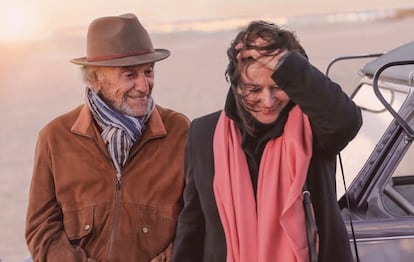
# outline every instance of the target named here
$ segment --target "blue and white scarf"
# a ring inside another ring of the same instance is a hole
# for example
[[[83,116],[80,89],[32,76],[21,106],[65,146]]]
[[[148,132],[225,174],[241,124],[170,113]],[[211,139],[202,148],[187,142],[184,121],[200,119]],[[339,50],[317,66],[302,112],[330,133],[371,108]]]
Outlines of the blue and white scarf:
[[[117,176],[120,176],[122,168],[127,160],[129,153],[131,147],[142,134],[145,128],[145,124],[148,120],[155,106],[152,97],[150,98],[147,111],[142,117],[133,117],[118,112],[109,107],[96,93],[89,88],[86,88],[86,103],[89,107],[92,113],[94,118],[102,129],[101,136],[106,145],[115,167],[117,171]]]

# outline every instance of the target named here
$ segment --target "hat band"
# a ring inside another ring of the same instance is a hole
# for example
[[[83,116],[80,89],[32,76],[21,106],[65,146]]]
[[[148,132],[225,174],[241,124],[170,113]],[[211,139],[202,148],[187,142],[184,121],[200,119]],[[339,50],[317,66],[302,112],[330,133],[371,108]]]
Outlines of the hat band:
[[[87,57],[87,59],[85,59],[89,62],[95,62],[99,61],[110,60],[114,59],[127,57],[132,56],[141,55],[153,52],[155,50],[153,49],[142,49],[135,52],[131,52],[113,55],[104,56],[96,57]]]

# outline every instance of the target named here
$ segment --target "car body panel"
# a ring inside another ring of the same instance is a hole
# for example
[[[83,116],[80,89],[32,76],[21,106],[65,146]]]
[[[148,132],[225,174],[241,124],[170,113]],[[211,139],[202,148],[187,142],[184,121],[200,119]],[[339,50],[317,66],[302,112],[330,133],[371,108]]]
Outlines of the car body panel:
[[[381,55],[363,66],[360,70],[361,83],[355,90],[351,97],[357,94],[362,86],[374,89],[376,96],[369,99],[378,99],[383,105],[387,112],[392,115],[392,119],[383,132],[369,156],[342,197],[338,201],[349,235],[350,243],[357,261],[414,261],[414,145],[411,149],[414,126],[414,42],[410,42]],[[392,101],[395,93],[404,94],[397,107]],[[382,97],[384,92],[390,92],[392,97],[388,101]],[[362,106],[360,110],[366,110]]]

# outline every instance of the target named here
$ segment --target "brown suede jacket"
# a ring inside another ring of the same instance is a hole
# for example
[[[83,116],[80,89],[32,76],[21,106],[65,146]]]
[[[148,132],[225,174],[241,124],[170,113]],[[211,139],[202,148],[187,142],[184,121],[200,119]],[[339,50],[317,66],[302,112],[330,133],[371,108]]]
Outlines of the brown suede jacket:
[[[170,260],[171,244],[174,239],[178,214],[181,208],[181,196],[184,185],[183,156],[189,121],[184,115],[158,106],[154,110],[142,136],[131,149],[129,158],[124,166],[120,183],[117,183],[116,171],[88,107],[84,105],[54,120],[41,130],[37,143],[34,161],[34,169],[29,196],[29,201],[26,224],[26,240],[34,261],[149,261],[155,257],[165,257]]]

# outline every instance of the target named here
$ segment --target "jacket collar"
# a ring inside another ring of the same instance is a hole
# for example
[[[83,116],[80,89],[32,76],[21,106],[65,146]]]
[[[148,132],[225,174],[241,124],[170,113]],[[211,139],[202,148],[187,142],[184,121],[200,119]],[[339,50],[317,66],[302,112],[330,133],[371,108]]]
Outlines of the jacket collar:
[[[100,133],[96,125],[91,112],[87,105],[83,105],[81,109],[78,116],[71,129],[72,133],[87,137],[94,139],[100,138]],[[145,140],[157,137],[162,137],[167,135],[166,129],[161,117],[158,106],[156,106],[151,115],[146,125],[145,130],[142,136],[139,140]]]

